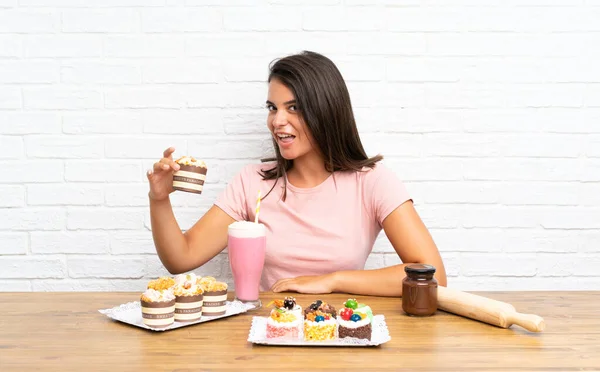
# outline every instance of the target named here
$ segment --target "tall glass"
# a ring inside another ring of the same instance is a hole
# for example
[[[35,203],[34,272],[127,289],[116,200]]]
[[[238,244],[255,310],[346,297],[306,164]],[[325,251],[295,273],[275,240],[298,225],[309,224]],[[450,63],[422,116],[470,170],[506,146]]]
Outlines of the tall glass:
[[[235,288],[236,300],[246,303],[251,303],[257,308],[261,307],[261,303],[259,297],[259,289],[262,272],[264,264],[266,247],[266,229],[263,224],[244,221],[237,221],[228,226],[228,252],[230,265],[232,270]]]

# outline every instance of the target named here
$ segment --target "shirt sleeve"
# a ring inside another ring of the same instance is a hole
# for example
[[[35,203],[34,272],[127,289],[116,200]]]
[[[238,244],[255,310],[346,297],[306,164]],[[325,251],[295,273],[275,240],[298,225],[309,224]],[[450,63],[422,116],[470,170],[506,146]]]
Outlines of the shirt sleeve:
[[[391,169],[378,162],[376,166],[365,174],[363,192],[363,196],[366,208],[371,215],[376,219],[380,226],[382,226],[384,219],[398,207],[407,201],[412,200],[404,184]]]
[[[217,198],[214,204],[237,221],[248,221],[247,207],[247,191],[250,186],[249,184],[251,180],[249,176],[250,176],[249,166],[246,166],[228,183],[226,187]]]

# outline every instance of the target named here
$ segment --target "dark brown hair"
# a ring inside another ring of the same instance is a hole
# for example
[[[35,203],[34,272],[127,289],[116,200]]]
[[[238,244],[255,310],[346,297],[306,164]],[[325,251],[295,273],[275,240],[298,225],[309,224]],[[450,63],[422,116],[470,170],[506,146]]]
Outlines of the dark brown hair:
[[[292,91],[297,105],[298,114],[312,135],[317,146],[324,158],[325,168],[328,172],[343,171],[361,171],[364,167],[373,168],[383,157],[379,155],[369,158],[364,149],[360,139],[351,104],[350,96],[343,78],[339,70],[329,58],[315,52],[303,51],[303,52],[273,61],[269,68],[268,82],[274,79],[279,81]],[[282,157],[275,139],[272,139],[276,157],[261,160],[265,161],[277,161],[276,167],[262,170],[261,175],[264,180],[278,179],[293,166],[293,160],[289,160]],[[284,186],[283,201],[286,196],[286,181],[283,177]]]

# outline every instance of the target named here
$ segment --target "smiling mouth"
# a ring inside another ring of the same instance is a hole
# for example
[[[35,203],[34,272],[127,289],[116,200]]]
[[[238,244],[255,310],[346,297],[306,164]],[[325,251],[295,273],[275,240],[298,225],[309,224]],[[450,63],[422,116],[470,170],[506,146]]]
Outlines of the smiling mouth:
[[[288,144],[292,142],[296,138],[294,135],[286,134],[279,134],[281,133],[275,135],[275,138],[276,136],[278,142],[285,144]]]

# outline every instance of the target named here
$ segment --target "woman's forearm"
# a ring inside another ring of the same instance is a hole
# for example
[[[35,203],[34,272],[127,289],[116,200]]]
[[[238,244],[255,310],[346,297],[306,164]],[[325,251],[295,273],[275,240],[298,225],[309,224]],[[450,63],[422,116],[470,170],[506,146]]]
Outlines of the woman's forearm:
[[[149,197],[150,201],[150,207],[151,225],[153,238],[159,258],[167,270],[173,274],[185,271],[180,265],[181,262],[186,262],[185,258],[188,250],[188,243],[175,218],[169,198],[157,201]]]
[[[338,292],[355,294],[360,295],[385,296],[402,296],[402,281],[406,275],[404,269],[407,264],[401,264],[379,269],[367,270],[343,271],[332,273],[333,292]],[[446,278],[445,274],[436,272],[434,276],[437,280],[440,286],[446,286]]]

